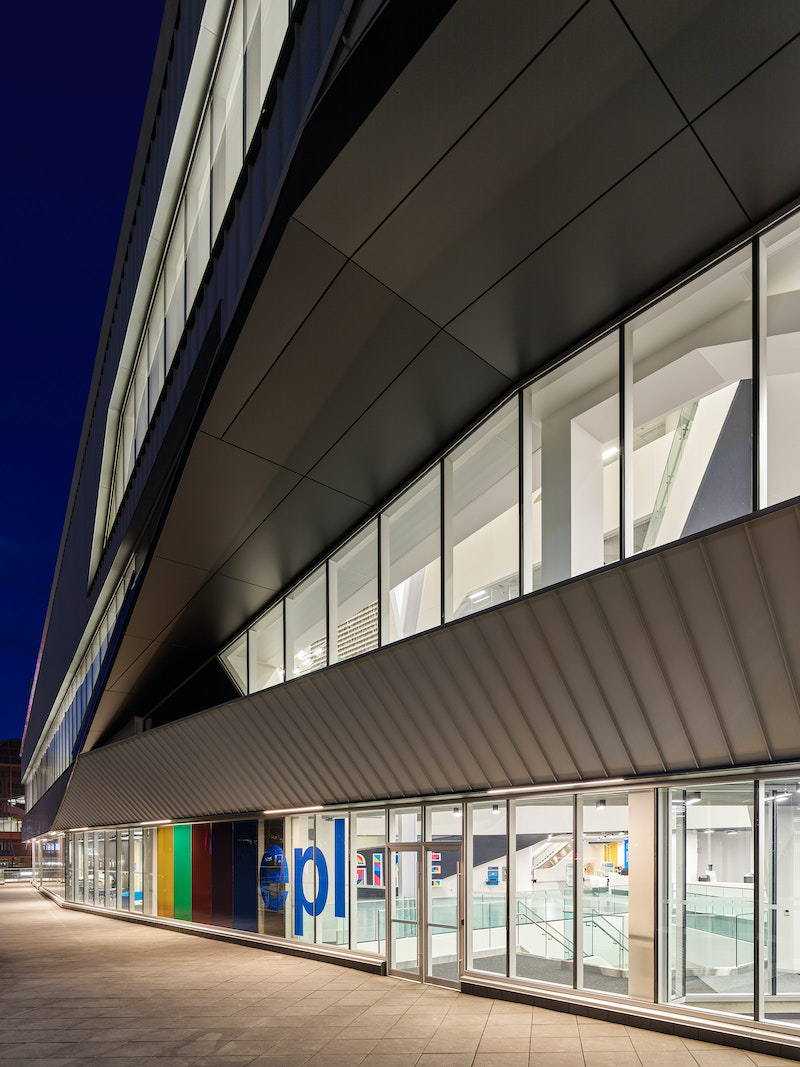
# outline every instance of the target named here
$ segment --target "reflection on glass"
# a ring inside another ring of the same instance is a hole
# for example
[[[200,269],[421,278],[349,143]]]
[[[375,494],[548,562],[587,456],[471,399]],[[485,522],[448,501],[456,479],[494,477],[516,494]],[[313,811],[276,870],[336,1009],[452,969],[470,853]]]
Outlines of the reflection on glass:
[[[280,602],[262,616],[250,629],[248,649],[249,665],[249,692],[257,692],[280,683],[285,679],[284,649],[283,602]]]
[[[583,841],[583,890],[582,895],[583,987],[624,995],[628,994],[629,956],[629,872],[628,795],[623,793],[582,797]]]
[[[259,819],[258,830],[258,853],[260,857],[258,881],[258,904],[257,927],[259,933],[280,937],[284,936],[286,920],[287,900],[290,887],[289,857],[285,851],[284,832],[284,819]]]
[[[419,976],[420,963],[419,952],[419,859],[417,851],[399,852],[391,851],[390,855],[391,875],[391,920],[390,965],[394,970],[408,973],[415,977]]]
[[[574,933],[573,866],[574,849],[572,797],[552,797],[520,802],[514,806],[515,846],[515,889],[512,918],[515,935],[515,972],[517,977],[568,985],[573,983]]]
[[[619,559],[620,496],[619,491],[619,360],[617,334],[601,340],[540,379],[526,391],[526,452],[530,455],[526,492],[526,523],[532,569],[531,588],[538,589]]]
[[[145,828],[143,832],[143,881],[142,885],[143,897],[143,904],[142,909],[145,915],[157,915],[156,887],[157,837],[155,828]]]
[[[329,567],[331,617],[330,634],[330,662],[338,662],[378,648],[378,550],[377,521],[374,521],[331,557]]]
[[[95,904],[95,855],[94,840],[95,836],[93,832],[86,833],[86,892],[85,903],[90,904]]]
[[[386,817],[383,809],[372,812],[357,812],[354,816],[355,823],[356,916],[354,947],[358,950],[382,956],[386,949],[386,874],[385,870],[386,854]]]
[[[290,594],[285,599],[286,646],[291,676],[296,677],[327,666],[326,571],[324,564],[314,572]]]
[[[797,779],[767,781],[765,785],[762,811],[764,848],[766,867],[763,877],[765,901],[765,960],[764,1003],[765,1018],[800,1026],[800,1000],[796,997],[800,990],[800,795]]]
[[[796,462],[800,449],[800,420],[797,416],[800,406],[800,361],[797,356],[800,343],[800,225],[796,216],[766,235],[762,241],[766,249],[766,433],[766,473],[762,464],[762,506],[770,505],[800,495],[800,465]]]
[[[105,833],[101,831],[95,834],[95,866],[96,870],[95,889],[95,903],[102,907],[107,906],[105,892],[107,883],[105,867]]]
[[[450,519],[446,543],[445,602],[447,619],[459,618],[519,596],[519,472],[518,402],[515,397],[474,432],[444,460],[445,513]]]
[[[754,986],[754,914],[753,783],[705,787],[697,790],[675,789],[669,790],[669,863],[666,898],[668,979],[666,999],[696,1007],[752,1017]]]
[[[202,122],[187,180],[185,199],[186,223],[186,307],[191,309],[200,286],[210,253],[210,210],[211,164],[210,110],[208,110]]]
[[[106,831],[106,907],[117,908],[117,831]]]
[[[213,159],[212,205],[213,239],[218,233],[242,165],[244,129],[243,108],[243,2],[238,2],[234,8],[213,90],[212,103]]]
[[[120,910],[131,910],[129,883],[129,842],[130,834],[127,829],[118,830],[117,839],[117,903]]]
[[[467,840],[467,912],[471,917],[467,934],[467,965],[469,969],[505,975],[507,971],[507,928],[506,923],[508,870],[507,847],[507,812],[505,802],[483,802],[471,804],[471,832]]]
[[[388,596],[382,594],[382,639],[384,644],[422,632],[441,624],[441,572],[440,565],[441,543],[440,518],[441,509],[439,472],[437,468],[421,478],[385,511],[385,543],[382,547],[387,557]]]
[[[131,871],[130,875],[131,889],[131,910],[141,914],[143,909],[143,837],[141,828],[135,828],[131,833]]]
[[[632,364],[633,390],[633,551],[648,550],[752,511],[752,269],[749,249],[744,249],[634,318],[627,328],[626,353]]]

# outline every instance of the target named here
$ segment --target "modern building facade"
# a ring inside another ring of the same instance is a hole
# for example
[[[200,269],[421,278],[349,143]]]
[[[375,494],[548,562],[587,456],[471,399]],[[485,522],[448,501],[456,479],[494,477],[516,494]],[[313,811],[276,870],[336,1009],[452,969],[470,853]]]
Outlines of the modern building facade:
[[[22,842],[22,821],[24,813],[24,789],[21,778],[20,740],[7,739],[0,742],[0,870],[27,867],[30,861],[30,846]]]
[[[576,2],[484,4],[481,0],[168,0],[99,345],[22,749],[36,881],[62,902],[500,996],[535,997],[567,1010],[622,1015],[756,1047],[800,1049],[800,562],[800,139],[800,13],[794,4]]]

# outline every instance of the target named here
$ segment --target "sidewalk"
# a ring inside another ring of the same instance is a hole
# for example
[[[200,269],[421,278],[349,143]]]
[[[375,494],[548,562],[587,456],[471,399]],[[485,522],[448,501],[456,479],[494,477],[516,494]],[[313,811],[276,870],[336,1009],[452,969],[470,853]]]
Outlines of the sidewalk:
[[[338,1067],[619,1067],[742,1067],[793,1062],[536,1008],[477,998],[312,961],[61,909],[28,886],[0,887],[0,1064],[66,1064],[247,1065]]]

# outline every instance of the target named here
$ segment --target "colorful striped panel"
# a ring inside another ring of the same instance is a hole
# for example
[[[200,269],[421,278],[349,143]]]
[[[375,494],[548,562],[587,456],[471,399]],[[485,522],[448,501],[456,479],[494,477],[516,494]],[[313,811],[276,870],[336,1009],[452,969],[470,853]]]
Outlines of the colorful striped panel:
[[[158,857],[158,915],[162,917],[174,918],[174,876],[173,853],[173,830],[172,826],[158,827],[157,849]]]
[[[192,829],[190,825],[184,824],[174,826],[174,918],[191,922],[192,916],[192,860],[191,855]]]
[[[211,922],[215,927],[233,928],[233,893],[232,822],[220,822],[211,824]]]

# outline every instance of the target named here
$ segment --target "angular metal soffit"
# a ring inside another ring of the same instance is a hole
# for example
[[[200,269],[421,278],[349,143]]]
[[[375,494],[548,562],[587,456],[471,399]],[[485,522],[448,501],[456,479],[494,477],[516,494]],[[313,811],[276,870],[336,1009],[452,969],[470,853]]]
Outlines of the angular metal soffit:
[[[515,786],[739,766],[800,758],[800,609],[800,510],[793,504],[367,655],[79,757],[54,826],[58,829],[333,803],[368,801]]]

